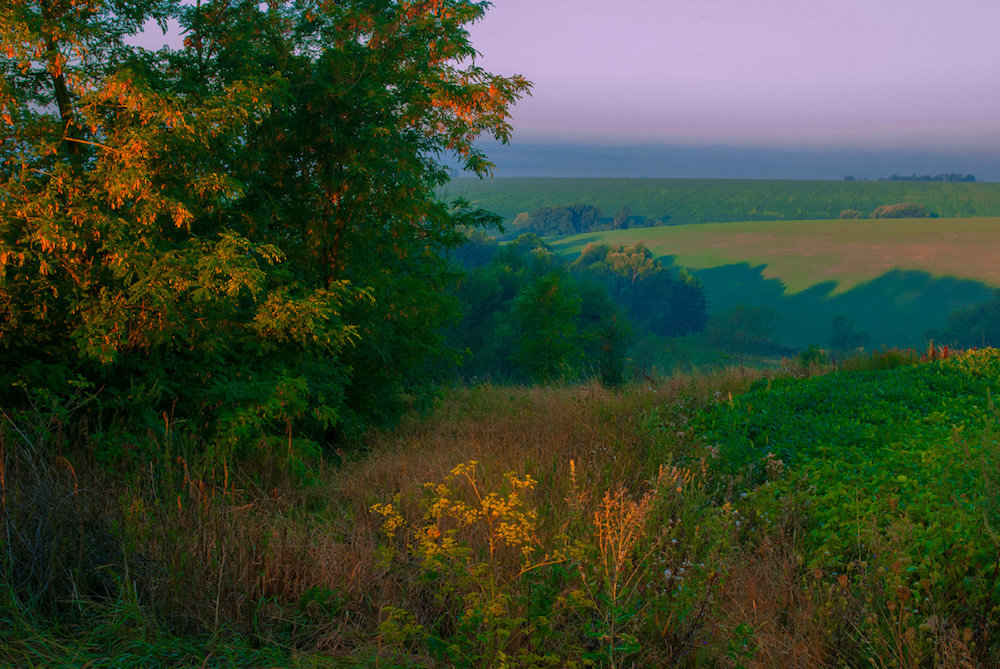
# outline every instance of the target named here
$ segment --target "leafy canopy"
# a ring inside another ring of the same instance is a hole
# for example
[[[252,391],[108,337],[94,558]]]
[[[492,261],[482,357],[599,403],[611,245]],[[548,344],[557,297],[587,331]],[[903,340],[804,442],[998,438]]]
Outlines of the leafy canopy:
[[[434,190],[448,179],[440,160],[448,154],[460,155],[466,168],[483,176],[493,167],[472,142],[484,133],[504,142],[510,136],[509,108],[530,86],[523,78],[494,76],[477,65],[466,27],[484,14],[489,3],[464,0],[205,0],[183,5],[175,0],[26,0],[0,6],[0,392],[4,402],[26,402],[25,388],[65,393],[75,384],[94,389],[101,414],[156,416],[167,408],[191,419],[220,443],[241,444],[263,433],[317,440],[391,415],[401,395],[426,389],[448,351],[439,332],[454,310],[442,290],[448,280],[442,252],[460,243],[464,226],[496,223],[489,214],[441,201]],[[146,22],[174,19],[184,32],[183,48],[151,51],[127,44]]]

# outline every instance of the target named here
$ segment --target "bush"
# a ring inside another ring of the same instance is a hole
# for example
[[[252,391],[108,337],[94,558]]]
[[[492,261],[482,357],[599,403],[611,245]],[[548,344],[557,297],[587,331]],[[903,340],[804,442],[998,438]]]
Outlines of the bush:
[[[799,361],[800,365],[804,371],[808,372],[814,369],[822,368],[830,363],[828,352],[815,345],[811,345],[799,353]]]
[[[883,205],[875,209],[871,214],[871,218],[919,218],[934,217],[935,215],[927,211],[925,207],[921,204],[913,202],[907,202],[891,205]]]

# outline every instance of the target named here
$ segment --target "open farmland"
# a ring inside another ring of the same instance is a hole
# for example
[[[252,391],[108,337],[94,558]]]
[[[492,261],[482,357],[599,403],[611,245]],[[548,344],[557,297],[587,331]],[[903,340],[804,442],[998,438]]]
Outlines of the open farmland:
[[[920,346],[926,329],[940,327],[950,312],[987,299],[1000,284],[1000,218],[955,218],[801,221],[763,221],[663,227],[592,233],[548,240],[558,253],[572,259],[590,242],[628,245],[641,241],[668,264],[690,270],[703,281],[712,311],[726,310],[740,304],[769,306],[781,316],[774,338],[781,343],[798,347],[829,342],[832,318],[842,313],[854,321],[858,329],[870,333],[872,346]]]
[[[463,197],[478,206],[500,214],[509,222],[519,213],[545,206],[559,206],[577,203],[594,205],[610,217],[622,206],[628,207],[633,215],[657,218],[669,214],[671,224],[746,221],[828,219],[838,218],[842,210],[855,209],[866,217],[878,206],[903,202],[918,202],[940,217],[1000,216],[1000,183],[962,183],[903,181],[820,181],[796,180],[569,178],[500,178],[490,179],[460,178],[451,182],[444,191],[450,197]]]

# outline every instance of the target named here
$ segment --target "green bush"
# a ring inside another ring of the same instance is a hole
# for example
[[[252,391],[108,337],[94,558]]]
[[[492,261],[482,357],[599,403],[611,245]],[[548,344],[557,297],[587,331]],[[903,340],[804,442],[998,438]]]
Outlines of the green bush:
[[[914,202],[906,202],[890,205],[883,205],[876,208],[871,214],[871,218],[919,218],[934,217],[922,204]]]

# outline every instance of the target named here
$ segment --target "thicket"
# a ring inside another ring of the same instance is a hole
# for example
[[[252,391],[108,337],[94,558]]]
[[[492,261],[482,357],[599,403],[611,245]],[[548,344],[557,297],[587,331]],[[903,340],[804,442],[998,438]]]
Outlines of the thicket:
[[[935,217],[935,214],[928,211],[924,205],[914,202],[906,202],[890,205],[881,205],[871,212],[870,218],[918,218]]]
[[[831,325],[832,332],[829,344],[832,350],[844,352],[849,351],[854,351],[865,348],[869,344],[870,336],[866,331],[857,331],[853,321],[843,314],[839,314],[833,318]]]
[[[667,337],[684,335],[702,331],[708,320],[708,307],[701,281],[682,268],[674,276],[652,253],[643,243],[638,242],[630,246],[588,243],[571,266],[578,274],[595,277],[605,287],[614,303],[622,306],[633,319],[654,334]]]
[[[472,233],[467,243],[452,255],[463,273],[455,286],[463,317],[448,337],[453,344],[468,354],[459,367],[465,379],[520,381],[568,380],[596,376],[609,386],[620,386],[630,375],[627,355],[631,339],[646,332],[661,336],[678,336],[701,331],[707,320],[707,303],[700,282],[682,269],[675,277],[641,243],[630,247],[589,244],[572,264],[563,263],[537,235],[525,233],[512,242],[502,244],[480,232]]]
[[[713,314],[706,325],[706,337],[713,346],[740,354],[789,355],[793,353],[792,349],[776,343],[773,336],[781,317],[778,313],[766,306],[739,305],[731,309]]]
[[[993,298],[983,303],[958,310],[949,315],[944,328],[927,332],[926,337],[934,341],[960,348],[990,347],[1000,345],[1000,291]]]
[[[462,242],[465,227],[496,224],[494,216],[439,199],[435,190],[448,179],[438,157],[457,153],[467,169],[482,176],[492,166],[472,142],[483,134],[507,141],[509,106],[529,89],[523,78],[494,76],[476,65],[466,26],[484,15],[486,4],[462,0],[295,2],[124,0],[120,2],[33,0],[3,4],[0,19],[0,403],[23,409],[46,393],[68,398],[79,390],[92,397],[86,408],[95,430],[146,430],[166,412],[222,452],[289,444],[309,449],[398,414],[405,398],[425,395],[453,355],[441,327],[456,315],[444,253]],[[182,49],[150,51],[126,43],[150,20],[163,24],[176,19],[185,37]]]
[[[579,233],[646,227],[665,224],[671,217],[665,214],[656,218],[633,215],[629,207],[621,206],[612,217],[605,216],[599,208],[592,205],[578,203],[562,206],[544,206],[516,215],[510,227],[510,237],[516,237],[522,234],[532,233],[541,236],[581,234]]]

